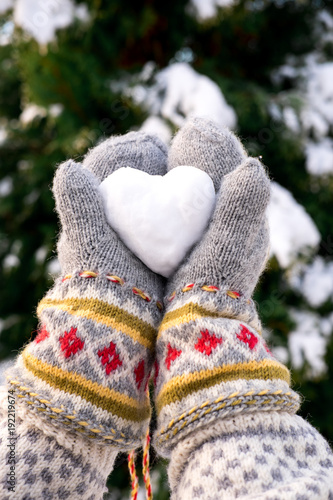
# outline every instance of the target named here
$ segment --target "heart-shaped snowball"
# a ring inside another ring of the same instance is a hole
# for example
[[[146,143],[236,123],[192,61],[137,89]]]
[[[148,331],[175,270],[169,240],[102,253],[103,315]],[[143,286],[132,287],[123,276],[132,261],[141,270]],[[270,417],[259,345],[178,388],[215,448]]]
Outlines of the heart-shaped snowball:
[[[117,233],[130,250],[146,264],[153,271],[165,277],[169,277],[177,268],[189,250],[201,237],[208,223],[215,204],[215,191],[211,178],[203,171],[191,166],[180,166],[171,170],[164,176],[153,176],[139,170],[128,167],[118,169],[104,180],[100,185],[107,220],[110,225]]]

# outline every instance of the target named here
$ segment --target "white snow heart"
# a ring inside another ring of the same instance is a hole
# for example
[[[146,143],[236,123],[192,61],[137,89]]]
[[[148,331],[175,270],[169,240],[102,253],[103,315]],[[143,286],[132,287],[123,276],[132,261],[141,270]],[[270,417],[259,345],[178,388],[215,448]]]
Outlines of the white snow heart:
[[[192,246],[199,241],[208,223],[215,205],[215,192],[212,180],[206,173],[192,166],[179,166],[168,172],[165,176],[151,175],[139,170],[128,167],[124,167],[117,170],[105,179],[100,185],[107,221],[118,234],[127,247],[153,271],[165,277],[171,276]]]

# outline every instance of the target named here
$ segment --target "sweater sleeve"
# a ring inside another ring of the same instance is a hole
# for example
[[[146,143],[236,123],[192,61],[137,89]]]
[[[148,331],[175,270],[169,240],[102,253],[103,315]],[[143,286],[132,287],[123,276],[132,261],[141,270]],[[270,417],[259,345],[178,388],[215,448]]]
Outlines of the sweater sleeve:
[[[201,499],[206,500],[258,499],[263,500],[324,500],[333,499],[333,456],[328,444],[320,434],[304,420],[295,414],[299,404],[299,397],[290,387],[290,375],[288,369],[273,357],[254,321],[226,318],[224,311],[204,301],[206,292],[192,287],[191,295],[176,296],[160,327],[157,344],[158,373],[156,379],[157,430],[155,434],[155,445],[159,453],[170,458],[169,479],[173,500]],[[242,300],[228,296],[232,301]],[[214,301],[220,300],[216,292]]]
[[[190,434],[179,442],[172,452],[168,472],[172,495],[171,500],[188,500],[192,499],[211,500],[231,500],[236,499],[251,500],[333,500],[333,454],[324,438],[308,423],[298,416],[275,411],[239,416],[225,420],[218,420],[211,425],[201,428],[199,432]]]
[[[44,425],[40,419],[33,417],[27,410],[17,408],[15,396],[8,393],[0,421],[0,498],[4,500],[34,500],[69,499],[100,500],[107,490],[106,485],[107,477],[111,473],[118,450],[114,447],[107,447],[86,438],[82,437]]]
[[[7,380],[17,397],[18,404],[27,408],[50,425],[78,433],[106,446],[113,445],[124,451],[140,447],[144,439],[150,416],[150,406],[147,385],[152,359],[152,349],[156,329],[155,322],[159,312],[155,302],[149,303],[133,293],[131,284],[123,284],[119,278],[96,272],[83,271],[60,277],[36,309],[40,323],[38,336],[24,348],[12,369],[8,370]]]
[[[9,498],[26,500],[44,498],[101,499],[105,490],[105,484],[117,454],[121,450],[127,452],[142,446],[150,416],[150,406],[147,385],[153,356],[152,351],[159,311],[154,300],[149,302],[133,291],[133,285],[122,282],[119,278],[100,273],[82,271],[58,279],[53,287],[37,308],[40,324],[38,336],[19,355],[14,366],[7,373],[9,398],[4,403],[1,437],[4,444],[1,448],[0,499],[6,498],[10,468],[8,461],[9,413],[6,408],[15,409],[16,426],[13,441],[16,445],[16,493],[8,491]],[[53,457],[49,460],[45,460],[45,455]],[[64,493],[57,493],[59,487]]]

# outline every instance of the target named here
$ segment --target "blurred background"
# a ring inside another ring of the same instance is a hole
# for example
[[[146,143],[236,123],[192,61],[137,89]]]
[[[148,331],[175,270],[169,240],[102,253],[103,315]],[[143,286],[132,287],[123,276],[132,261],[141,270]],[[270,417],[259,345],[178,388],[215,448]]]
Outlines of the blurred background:
[[[0,373],[9,364],[22,345],[29,341],[37,327],[35,308],[59,271],[55,253],[57,222],[50,186],[57,164],[68,158],[80,160],[87,150],[110,135],[141,129],[158,134],[166,143],[190,114],[205,115],[237,132],[251,155],[261,156],[272,178],[272,198],[269,208],[272,244],[269,268],[262,278],[255,295],[267,339],[275,355],[292,369],[294,388],[304,396],[301,412],[328,440],[333,441],[333,43],[333,2],[316,0],[167,0],[126,0],[0,0]],[[120,455],[117,468],[109,479],[109,500],[128,498],[129,482],[125,455]],[[164,462],[152,455],[152,480],[155,497],[162,500],[169,498]]]

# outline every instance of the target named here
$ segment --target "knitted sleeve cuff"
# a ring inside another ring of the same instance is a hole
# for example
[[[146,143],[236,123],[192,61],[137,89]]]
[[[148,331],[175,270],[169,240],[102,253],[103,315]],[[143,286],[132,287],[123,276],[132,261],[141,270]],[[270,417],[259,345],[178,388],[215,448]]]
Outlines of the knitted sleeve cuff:
[[[162,455],[169,456],[171,450],[184,435],[219,418],[230,418],[238,414],[279,409],[293,413],[299,408],[299,396],[290,389],[290,375],[288,369],[273,357],[259,331],[243,321],[228,318],[212,303],[202,304],[202,292],[192,295],[187,302],[177,302],[166,314],[159,330],[157,343],[156,386],[156,407],[158,418],[158,425],[155,437],[155,446]]]
[[[150,404],[147,390],[157,329],[161,313],[155,297],[151,297],[131,284],[125,284],[120,277],[109,275],[99,275],[87,270],[58,280],[54,287],[40,303],[37,310],[41,326],[36,339],[27,346],[18,358],[16,365],[9,375],[9,380],[21,402],[54,423],[82,433],[91,438],[127,449],[138,447],[144,438],[150,415]]]
[[[24,498],[28,499],[79,498],[84,500],[102,498],[107,491],[106,485],[107,477],[111,472],[119,449],[111,446],[107,447],[82,437],[71,438],[70,434],[63,429],[52,434],[50,426],[43,426],[40,418],[31,418],[28,412],[18,412],[16,416],[14,437],[8,437],[8,419],[6,415],[0,418],[0,441],[7,442],[8,446],[0,446],[0,498],[5,499],[11,499]]]
[[[333,454],[324,438],[309,424],[300,417],[282,412],[267,412],[255,414],[241,415],[235,418],[219,420],[182,439],[172,452],[168,473],[172,500],[180,499],[184,500],[196,498],[204,500],[209,498],[223,500],[232,500],[236,498],[266,500],[281,499],[286,500],[305,499],[318,500],[331,498],[333,494],[332,472],[333,468]]]

